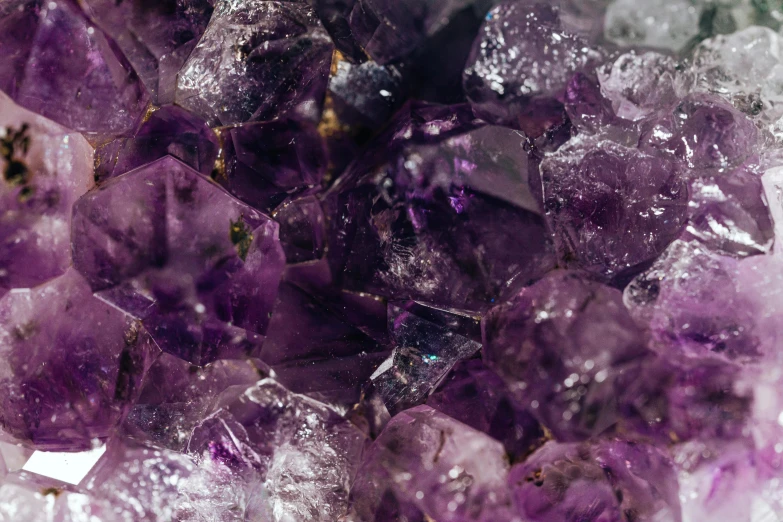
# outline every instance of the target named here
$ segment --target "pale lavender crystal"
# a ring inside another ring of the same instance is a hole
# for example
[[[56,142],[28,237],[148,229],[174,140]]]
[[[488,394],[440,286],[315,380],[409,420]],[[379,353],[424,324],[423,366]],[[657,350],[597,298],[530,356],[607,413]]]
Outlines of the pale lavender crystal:
[[[508,465],[502,445],[485,434],[455,420],[423,404],[403,412],[394,417],[368,451],[355,480],[351,494],[353,507],[359,521],[383,521],[400,520],[400,514],[408,514],[408,520],[426,520],[422,514],[439,521],[499,521],[512,520],[507,511],[508,491],[506,484]]]
[[[688,212],[688,189],[683,176],[673,161],[613,142],[588,137],[575,138],[541,163],[541,173],[547,219],[567,265],[580,268],[607,278],[622,276],[659,255],[669,243],[678,237],[686,223]]]
[[[83,137],[16,105],[0,92],[0,168],[3,174],[0,183],[0,294],[10,288],[23,288],[35,286],[63,273],[70,264],[70,234],[71,208],[76,199],[92,187],[92,150]]]
[[[518,132],[500,127],[483,126],[464,105],[441,106],[412,103],[406,106],[371,147],[332,188],[325,199],[331,226],[329,248],[333,266],[345,288],[398,299],[417,299],[447,308],[475,310],[485,309],[509,289],[538,277],[553,264],[552,251],[535,198],[528,187],[529,164],[522,137]]]
[[[758,132],[755,124],[742,113],[720,98],[704,94],[690,94],[679,102],[674,108],[644,122],[641,127],[640,148],[652,152],[659,151],[669,155],[684,166],[693,169],[723,169],[739,166],[752,155],[758,142]]]
[[[152,162],[164,156],[169,155],[179,160],[205,175],[210,175],[214,168],[219,148],[217,136],[200,118],[177,106],[169,105],[154,111],[133,136],[121,138],[103,145],[97,149],[97,159],[96,178],[100,181],[119,175]]]
[[[752,308],[738,288],[738,262],[734,259],[714,254],[698,243],[677,240],[673,243],[651,268],[636,277],[624,290],[624,302],[635,319],[650,329],[656,342],[654,346],[668,357],[685,357],[712,355],[730,360],[750,361],[759,358],[759,341],[754,332],[755,323]]]
[[[593,521],[619,522],[628,520],[651,521],[656,520],[676,522],[682,520],[676,471],[671,462],[663,452],[652,446],[615,440],[606,440],[594,443],[574,444],[548,443],[522,463],[512,468],[509,478],[514,503],[519,515],[532,522]]]
[[[230,125],[250,121],[264,121],[286,116],[301,120],[318,121],[329,74],[333,45],[322,25],[311,8],[304,3],[260,0],[220,0],[202,38],[179,72],[176,93],[176,102],[202,116],[212,124]]]
[[[258,349],[268,323],[284,263],[284,256],[278,240],[278,225],[271,219],[236,200],[202,175],[169,156],[111,180],[78,201],[74,209],[73,240],[74,264],[101,298],[141,319],[162,349],[194,364],[201,365],[219,359],[251,354]]]
[[[507,382],[516,399],[531,410],[559,440],[581,440],[601,433],[613,427],[619,417],[614,380],[623,373],[633,369],[650,355],[642,329],[636,324],[623,305],[621,292],[572,272],[554,271],[537,283],[521,291],[512,301],[491,310],[483,319],[484,349],[485,362]]]
[[[219,394],[232,387],[246,388],[270,374],[270,369],[260,361],[248,359],[230,360],[219,360],[202,367],[196,367],[177,357],[164,353],[150,367],[139,396],[123,425],[123,431],[138,440],[148,440],[158,446],[180,451],[185,448],[192,430],[207,414]]]
[[[294,392],[307,394],[325,402],[350,406],[359,400],[361,387],[388,354],[388,349],[332,310],[327,303],[321,302],[313,295],[289,283],[282,283],[260,357],[273,368],[282,383]]]
[[[300,520],[332,522],[346,514],[348,507],[348,492],[366,442],[365,437],[358,429],[326,405],[303,396],[293,394],[271,379],[265,379],[242,393],[228,395],[222,399],[222,407],[195,429],[189,445],[190,452],[224,464],[234,469],[254,473],[263,484],[265,496],[260,500],[276,520]]]
[[[773,225],[762,185],[760,166],[751,162],[732,170],[704,173],[691,181],[691,200],[689,206],[689,221],[686,231],[688,236],[695,238],[714,251],[736,257],[743,257],[767,253],[771,250],[774,238]]]
[[[615,113],[621,118],[632,121],[639,121],[663,107],[675,105],[682,81],[677,74],[677,64],[674,59],[668,56],[650,51],[638,54],[632,51],[621,55],[613,62],[609,62],[597,69],[601,92],[611,103]]]
[[[97,520],[109,522],[126,522],[114,510],[108,502],[92,498],[83,492],[65,488],[64,484],[25,473],[12,473],[0,485],[0,520],[18,522],[39,522],[43,520],[61,522],[77,522]]]
[[[489,435],[502,443],[513,462],[520,461],[545,440],[544,431],[529,409],[520,405],[513,397],[503,380],[479,359],[470,359],[458,363],[427,400],[427,405]]]
[[[464,74],[465,92],[479,116],[493,123],[520,127],[520,119],[529,118],[529,108],[544,100],[561,98],[573,73],[587,68],[600,58],[600,54],[593,50],[580,38],[563,29],[557,8],[543,3],[530,4],[523,2],[505,1],[490,10],[476,40]]]
[[[148,0],[85,0],[87,11],[101,28],[112,37],[144,83],[153,98],[153,102],[159,105],[173,102],[177,73],[204,32],[213,10],[214,0],[160,0],[152,2]]]
[[[78,273],[70,269],[62,276],[32,290],[12,292],[0,299],[0,341],[3,365],[0,399],[0,423],[6,432],[41,449],[71,451],[91,448],[93,439],[111,435],[139,394],[142,379],[157,349],[147,333],[138,322],[92,296],[89,285]]]
[[[478,337],[478,318],[457,311],[443,310],[413,302],[390,304],[388,314],[390,336],[395,347],[391,355],[375,372],[371,378],[374,387],[391,415],[424,402],[437,384],[457,362],[473,355],[481,348],[481,343],[471,338],[471,331]]]
[[[131,130],[146,108],[148,95],[136,74],[114,43],[103,34],[88,18],[74,0],[51,2],[40,0],[11,0],[0,6],[0,49],[11,56],[7,66],[0,68],[0,88],[21,105],[76,131],[102,136],[115,136]]]
[[[263,211],[271,211],[287,199],[303,193],[319,185],[326,171],[327,163],[324,141],[313,125],[289,120],[256,123],[224,128],[219,131],[223,149],[224,172],[216,174],[216,181],[241,200]]]
[[[357,0],[350,15],[350,31],[367,53],[376,63],[385,64],[407,56],[448,22],[449,18],[462,9],[470,5],[474,0],[448,0],[436,2],[423,2],[416,0],[399,0],[392,2],[385,0]]]

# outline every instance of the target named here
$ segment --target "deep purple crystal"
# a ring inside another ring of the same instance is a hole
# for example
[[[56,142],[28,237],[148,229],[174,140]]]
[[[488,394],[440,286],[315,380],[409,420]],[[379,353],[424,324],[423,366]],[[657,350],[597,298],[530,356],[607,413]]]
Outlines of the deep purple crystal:
[[[3,369],[0,384],[0,424],[4,431],[41,449],[59,451],[77,451],[91,448],[95,438],[104,439],[111,435],[139,394],[142,380],[157,348],[146,331],[137,321],[92,296],[89,285],[76,271],[70,270],[63,275],[35,289],[9,293],[0,299],[0,345],[2,349]]]
[[[165,158],[113,179],[79,200],[74,209],[74,265],[88,280],[93,290],[105,300],[141,319],[163,350],[198,365],[222,358],[251,354],[258,349],[269,320],[284,262],[284,256],[278,240],[278,226],[271,219],[236,200],[197,172],[171,157]],[[127,198],[127,193],[135,193],[135,198]]]
[[[108,39],[89,19],[74,0],[47,2],[40,0],[11,0],[0,7],[0,48],[11,55],[10,66],[0,68],[0,88],[21,105],[74,130],[99,137],[119,135],[132,129],[146,108],[148,95],[135,72],[112,40]]]

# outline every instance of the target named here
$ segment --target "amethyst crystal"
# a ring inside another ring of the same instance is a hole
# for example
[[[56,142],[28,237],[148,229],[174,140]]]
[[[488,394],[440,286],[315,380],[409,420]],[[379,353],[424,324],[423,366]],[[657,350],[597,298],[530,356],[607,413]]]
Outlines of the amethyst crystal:
[[[619,420],[615,383],[619,375],[632,370],[649,355],[642,329],[638,327],[623,306],[621,292],[574,273],[555,271],[534,285],[523,290],[509,303],[498,306],[489,312],[483,321],[485,361],[506,381],[517,400],[528,407],[559,440],[582,440],[610,429]]]
[[[525,128],[524,119],[541,118],[542,108],[546,111],[550,100],[561,98],[572,74],[589,66],[601,57],[578,37],[564,30],[560,21],[557,8],[543,3],[528,4],[505,0],[490,11],[475,43],[464,74],[465,92],[479,116],[493,123]]]
[[[104,439],[112,434],[138,396],[143,377],[157,349],[144,328],[135,320],[92,296],[89,285],[78,273],[70,269],[64,275],[34,289],[9,293],[0,299],[0,346],[2,350],[3,369],[0,384],[0,424],[5,432],[40,449],[66,451],[90,449],[94,438]]]
[[[8,0],[0,8],[0,48],[11,57],[6,66],[0,66],[0,88],[20,105],[72,129],[99,137],[117,135],[131,130],[146,108],[148,96],[135,72],[112,40],[106,37],[83,12],[75,0],[46,1],[40,0]]]
[[[327,195],[332,231],[329,244],[333,263],[346,288],[401,299],[420,299],[446,308],[467,309],[485,309],[509,288],[536,278],[553,264],[550,246],[536,202],[527,185],[528,159],[523,147],[523,139],[517,132],[499,127],[489,127],[474,119],[468,108],[410,104],[402,110],[392,124],[364,156],[357,160]]]
[[[174,157],[205,175],[211,175],[219,149],[217,136],[200,118],[177,106],[169,105],[153,112],[132,137],[121,138],[103,145],[97,151],[98,156],[96,178],[102,180],[119,175],[152,162],[167,155]]]
[[[547,157],[541,164],[541,174],[547,219],[567,265],[581,268],[607,278],[622,276],[659,255],[681,232],[687,220],[688,208],[688,189],[683,176],[672,161],[612,142],[594,138],[574,138],[554,154]]]
[[[427,400],[427,405],[453,418],[487,434],[504,444],[505,449],[513,461],[520,461],[544,441],[544,430],[528,409],[519,405],[502,379],[479,359],[470,359],[458,363],[438,388]]]
[[[179,72],[176,93],[177,103],[199,114],[212,124],[230,125],[250,121],[272,120],[284,116],[303,120],[318,121],[326,87],[333,49],[333,45],[312,9],[303,3],[260,0],[239,1],[235,0],[222,0],[218,4],[203,36]]]
[[[270,211],[287,199],[319,185],[326,170],[326,152],[323,140],[312,125],[289,120],[283,120],[224,128],[219,131],[223,149],[224,171],[216,173],[216,181],[237,197],[252,206],[263,211]]]
[[[293,394],[274,381],[266,379],[238,395],[233,393],[222,399],[222,406],[195,429],[189,444],[189,451],[225,465],[233,469],[249,471],[255,474],[263,484],[265,492],[262,502],[281,520],[305,520],[329,522],[337,520],[347,511],[348,491],[365,444],[365,437],[359,430],[326,405],[305,397]]]
[[[313,195],[292,201],[278,208],[273,217],[279,222],[281,243],[286,256],[287,264],[294,264],[322,259],[326,249],[326,228],[325,217],[321,203]]]
[[[509,478],[514,504],[519,514],[532,522],[588,521],[661,520],[676,522],[681,520],[676,471],[663,452],[647,445],[609,440],[595,443],[571,444],[548,443],[522,463],[512,468]]]
[[[74,265],[88,280],[92,288],[101,298],[140,319],[163,350],[198,365],[222,358],[251,354],[257,351],[269,320],[284,262],[283,253],[278,240],[278,226],[266,216],[235,200],[203,176],[173,158],[166,157],[149,165],[112,179],[77,202],[74,211]],[[129,193],[136,195],[131,200],[125,196]],[[190,233],[196,227],[198,235]]]
[[[112,38],[134,68],[152,96],[153,102],[159,105],[173,102],[177,73],[204,32],[213,10],[214,0],[161,0],[153,2],[146,0],[84,0],[88,12],[100,27]]]
[[[82,136],[17,106],[0,92],[0,168],[3,174],[0,184],[0,295],[10,288],[25,288],[34,286],[63,273],[70,264],[70,233],[71,209],[74,202],[92,186],[92,150]]]
[[[354,482],[352,493],[353,506],[360,521],[400,520],[400,515],[408,515],[403,520],[424,520],[426,515],[443,522],[456,521],[503,520],[510,519],[505,511],[509,496],[505,484],[508,467],[501,444],[486,435],[426,406],[417,406],[394,417],[368,451]]]

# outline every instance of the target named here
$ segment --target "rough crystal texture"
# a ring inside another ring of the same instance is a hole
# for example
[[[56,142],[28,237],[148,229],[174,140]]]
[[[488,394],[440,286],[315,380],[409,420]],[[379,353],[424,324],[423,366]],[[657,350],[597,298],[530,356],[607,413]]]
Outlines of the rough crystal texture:
[[[326,88],[333,49],[331,40],[311,8],[304,3],[260,0],[220,0],[202,38],[181,69],[178,76],[176,96],[177,103],[199,114],[212,124],[230,125],[250,121],[266,121],[284,116],[317,122]]]
[[[274,213],[274,217],[280,225],[280,233],[281,243],[286,254],[287,263],[292,264],[318,260],[322,258],[326,250],[326,234],[327,236],[325,217],[322,206],[316,197],[308,196],[288,203],[282,206]]]
[[[222,407],[195,429],[189,445],[190,451],[238,470],[253,471],[262,483],[266,494],[261,501],[274,516],[273,520],[301,520],[331,522],[338,519],[347,512],[349,488],[365,445],[365,437],[359,430],[326,405],[305,397],[293,394],[271,379],[265,379],[239,395],[225,400]]]
[[[92,448],[92,438],[107,438],[122,420],[139,393],[142,379],[157,349],[147,333],[136,321],[92,296],[89,285],[77,272],[70,270],[62,276],[32,290],[12,292],[0,299],[0,341],[3,363],[0,372],[0,423],[6,432],[41,449],[64,451],[72,451]]]
[[[468,107],[462,106],[447,107],[411,104],[406,106],[365,155],[358,160],[325,197],[331,223],[330,252],[336,273],[343,279],[346,288],[399,299],[417,299],[447,308],[476,310],[485,309],[510,287],[536,278],[553,264],[551,249],[536,202],[527,185],[528,161],[521,136],[513,130],[487,126],[475,121]]]
[[[502,512],[509,500],[505,483],[508,467],[502,445],[486,435],[426,406],[418,406],[395,416],[369,450],[354,482],[352,493],[353,506],[360,521],[385,520],[400,520],[400,514],[409,514],[407,520],[427,520],[423,515],[445,522],[454,521],[505,520],[509,513]]]
[[[666,112],[660,117],[650,119],[642,125],[641,148],[648,151],[659,151],[672,156],[677,161],[691,169],[724,169],[739,166],[752,155],[758,140],[758,132],[754,124],[742,113],[720,98],[704,94],[690,94],[683,99],[670,112]]]
[[[158,446],[180,451],[185,448],[193,428],[207,416],[217,396],[232,387],[246,388],[270,374],[270,370],[258,360],[219,360],[202,367],[195,367],[177,357],[164,353],[150,367],[138,399],[129,413],[122,430],[138,440],[148,440]]]
[[[713,355],[730,360],[748,361],[759,357],[758,340],[755,335],[752,308],[737,287],[738,264],[735,259],[714,254],[696,242],[674,241],[650,269],[636,277],[625,289],[624,302],[633,316],[650,329],[659,349],[668,357]]]
[[[465,92],[479,116],[493,123],[524,128],[523,119],[540,117],[541,108],[537,104],[547,105],[545,99],[561,97],[572,74],[594,63],[601,56],[578,37],[563,29],[555,7],[541,3],[529,4],[506,1],[493,8],[488,14],[468,60],[464,75]]]
[[[416,0],[403,0],[392,2],[381,0],[357,0],[350,16],[350,28],[353,35],[372,59],[377,63],[384,64],[406,57],[429,37],[435,34],[439,29],[447,24],[450,17],[473,2],[473,0],[448,0],[437,2],[423,2]]]
[[[284,263],[284,256],[278,240],[278,226],[271,219],[234,199],[200,174],[170,156],[116,178],[78,200],[74,210],[74,263],[100,297],[140,319],[163,350],[199,366],[217,359],[252,354],[266,330]]]
[[[479,332],[478,319],[455,311],[441,310],[414,302],[389,305],[388,319],[391,339],[395,346],[393,353],[376,371],[371,378],[374,386],[391,415],[424,402],[436,385],[458,361],[471,356],[481,348],[481,343],[470,338],[470,331]]]
[[[219,147],[216,134],[199,118],[178,106],[170,105],[157,110],[146,120],[132,137],[120,138],[101,146],[97,152],[98,158],[95,178],[102,180],[119,175],[152,162],[164,156],[169,155],[179,160],[205,175],[209,175],[213,170]]]
[[[605,29],[605,37],[610,41],[622,46],[633,46],[652,47],[675,52],[684,49],[699,33],[699,18],[705,2],[686,0],[652,0],[644,2],[633,0],[615,0],[609,7],[606,14]]]
[[[112,37],[144,83],[151,95],[154,103],[160,105],[173,102],[177,73],[204,32],[213,10],[214,0],[162,0],[154,2],[147,0],[85,0],[87,11],[101,28]]]
[[[223,148],[225,172],[217,173],[216,181],[241,200],[263,211],[271,211],[287,198],[292,197],[320,184],[326,170],[326,152],[324,142],[313,125],[289,120],[226,127],[219,131]]]
[[[148,95],[135,72],[112,42],[88,19],[75,1],[46,2],[42,0],[11,0],[0,6],[0,48],[11,57],[0,70],[0,88],[21,105],[71,129],[100,136],[114,136],[131,130],[146,108]]]
[[[438,388],[427,400],[427,405],[453,418],[487,434],[504,444],[505,449],[513,461],[520,461],[545,440],[543,429],[527,408],[520,406],[502,379],[479,359],[471,359],[457,363],[447,377]]]
[[[616,115],[629,121],[638,121],[660,109],[675,104],[682,80],[677,76],[677,64],[672,57],[653,52],[636,53],[632,51],[621,55],[613,62],[609,62],[597,69],[601,92],[611,103]]]
[[[637,520],[678,522],[682,520],[676,471],[664,453],[654,447],[615,440],[583,444],[563,444],[552,442],[545,445],[521,464],[512,468],[509,481],[512,486],[512,497],[519,514],[532,522],[576,521],[580,520],[605,521]]]
[[[754,26],[732,34],[716,36],[699,44],[694,51],[692,70],[695,77],[697,87],[701,90],[718,95],[728,100],[739,110],[750,116],[762,115],[765,120],[774,121],[783,116],[783,65],[781,61],[781,44],[779,34],[767,28]]]
[[[622,373],[632,370],[649,355],[642,329],[636,324],[623,305],[621,292],[571,272],[557,271],[551,273],[536,284],[521,291],[515,299],[490,311],[483,321],[484,357],[488,365],[505,380],[519,402],[529,407],[559,440],[580,440],[599,434],[613,426],[618,420],[618,412],[615,381]]]
[[[71,211],[73,203],[93,185],[92,172],[92,150],[83,137],[15,105],[8,97],[0,93],[0,168],[2,172],[0,183],[0,295],[10,288],[25,288],[34,286],[63,273],[70,264],[70,233]]]
[[[673,161],[609,141],[590,137],[573,139],[554,154],[547,157],[541,164],[541,173],[547,219],[568,265],[578,267],[604,277],[611,278],[635,270],[638,266],[655,258],[679,235],[686,223],[688,211],[688,187]]]

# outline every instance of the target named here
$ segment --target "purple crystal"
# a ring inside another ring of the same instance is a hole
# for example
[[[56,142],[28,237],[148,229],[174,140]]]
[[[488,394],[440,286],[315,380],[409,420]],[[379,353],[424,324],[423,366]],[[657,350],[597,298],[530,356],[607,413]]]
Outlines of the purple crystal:
[[[225,172],[216,176],[216,181],[241,200],[263,211],[270,211],[290,196],[294,196],[320,184],[326,170],[326,152],[323,140],[313,125],[287,120],[244,125],[222,129],[220,133],[224,154]]]
[[[0,386],[0,424],[6,432],[41,449],[63,451],[90,449],[94,438],[106,439],[123,419],[139,392],[142,379],[157,349],[147,333],[136,321],[92,296],[89,286],[77,272],[70,270],[62,276],[32,290],[12,292],[0,299],[0,343],[2,347],[3,377]]]
[[[531,522],[589,521],[662,520],[677,522],[682,520],[676,471],[664,453],[650,446],[613,440],[594,443],[572,444],[547,443],[523,463],[512,468],[509,478],[514,502],[519,514]]]
[[[8,97],[0,93],[0,164],[3,174],[0,186],[0,295],[10,288],[29,288],[63,273],[70,264],[70,232],[71,210],[73,203],[93,185],[92,172],[92,150],[83,137],[15,105]]]
[[[271,371],[259,360],[219,360],[202,367],[195,367],[180,358],[164,353],[150,367],[138,399],[124,423],[123,430],[138,440],[149,440],[156,445],[179,451],[185,449],[193,427],[205,418],[217,396],[232,387],[246,388],[261,379],[268,376]]]
[[[730,171],[710,175],[705,173],[691,181],[691,195],[689,223],[686,230],[689,236],[695,237],[712,250],[728,255],[739,257],[768,253],[771,249],[774,237],[773,226],[761,181],[760,168],[756,165],[751,163]]]
[[[400,299],[417,299],[447,308],[476,310],[486,308],[510,287],[536,278],[553,264],[551,249],[536,202],[527,185],[528,161],[521,136],[515,131],[499,127],[487,127],[474,120],[468,108],[410,104],[405,107],[384,133],[363,157],[359,158],[331,190],[325,201],[331,221],[330,252],[335,270],[347,289]]]
[[[418,406],[394,417],[368,451],[354,482],[351,495],[353,506],[359,520],[399,520],[390,515],[406,513],[420,516],[406,520],[425,520],[422,513],[440,521],[507,520],[502,511],[508,500],[506,481],[508,467],[502,445],[486,435],[427,406]]]
[[[534,285],[523,290],[509,303],[496,307],[487,314],[483,321],[485,362],[504,379],[520,404],[529,405],[532,410],[559,440],[581,440],[601,433],[611,428],[618,420],[617,401],[614,380],[649,356],[643,333],[625,309],[620,292],[572,272],[554,271]]]
[[[279,222],[281,243],[286,256],[287,263],[292,264],[318,260],[322,258],[326,249],[326,226],[324,213],[321,204],[316,197],[309,196],[288,203],[282,206],[275,212],[274,217]]]
[[[546,103],[546,99],[560,99],[573,73],[587,68],[600,58],[600,54],[593,50],[580,38],[562,29],[557,8],[543,3],[530,4],[523,2],[505,1],[490,10],[476,40],[464,74],[465,92],[479,116],[493,123],[520,127],[520,119],[527,119],[530,108],[542,103]]]
[[[218,4],[203,36],[179,72],[176,95],[177,103],[203,117],[212,124],[230,125],[244,122],[272,120],[284,116],[317,122],[326,88],[333,49],[333,45],[312,9],[303,3],[259,0],[250,0],[245,2],[225,1]]]
[[[98,169],[98,179],[102,180],[119,175],[152,162],[167,155],[174,157],[205,175],[211,175],[219,149],[217,135],[199,118],[178,106],[170,105],[153,112],[132,137],[119,139],[101,146],[98,153],[100,158]]]
[[[390,335],[395,347],[391,355],[375,372],[371,378],[374,387],[391,415],[424,402],[437,384],[459,360],[472,356],[481,348],[481,344],[463,334],[460,327],[464,325],[473,330],[478,330],[478,319],[455,311],[441,310],[414,302],[389,305],[388,315]]]
[[[743,114],[722,99],[703,94],[691,94],[686,97],[672,110],[657,118],[653,118],[643,124],[640,145],[643,150],[663,152],[670,155],[680,163],[692,169],[723,169],[740,165],[751,155],[758,141],[758,132],[754,124]]]
[[[162,349],[199,366],[217,359],[250,354],[257,350],[268,323],[285,259],[278,239],[278,226],[271,219],[234,199],[200,174],[171,157],[165,158],[113,179],[79,200],[74,209],[74,266],[87,278],[93,290],[105,300],[141,319]]]
[[[234,398],[225,400],[224,406],[195,429],[189,445],[189,451],[237,469],[253,470],[263,483],[266,495],[262,502],[282,520],[300,517],[304,520],[331,522],[346,513],[349,488],[365,445],[365,437],[359,430],[326,405],[305,397],[293,394],[271,379],[265,379]]]
[[[754,334],[754,321],[752,309],[737,287],[738,265],[736,260],[714,254],[694,242],[675,241],[650,269],[636,277],[625,289],[624,300],[633,317],[650,329],[659,349],[668,357],[717,355],[732,360],[752,360],[758,358],[758,340]]]
[[[173,102],[177,73],[204,32],[213,10],[214,0],[162,0],[154,2],[147,0],[84,0],[88,13],[107,34],[112,37],[140,77],[151,94],[154,102],[159,105]]]
[[[350,28],[353,35],[372,59],[381,64],[392,62],[409,54],[447,23],[449,18],[463,8],[471,4],[473,0],[448,0],[437,2],[421,2],[414,0],[401,0],[393,2],[382,0],[357,0],[350,17]]]
[[[655,258],[680,234],[687,220],[688,206],[688,190],[685,181],[672,161],[612,142],[589,138],[575,138],[541,163],[541,173],[547,218],[562,255],[568,264],[608,278],[620,276]]]
[[[513,397],[502,379],[478,359],[470,359],[457,363],[435,392],[427,400],[427,405],[473,428],[486,433],[503,444],[512,461],[520,461],[544,441],[544,433],[542,427],[526,408],[520,406]]]
[[[0,47],[12,55],[11,66],[0,68],[0,88],[21,105],[76,131],[103,136],[119,135],[132,129],[146,108],[148,96],[136,74],[114,44],[88,19],[74,0],[47,2],[40,0],[11,0],[0,7]]]
[[[386,356],[387,349],[332,311],[310,294],[288,283],[282,283],[260,357],[273,368],[281,382],[295,392],[308,394],[322,401],[350,405],[358,400],[361,387]]]

